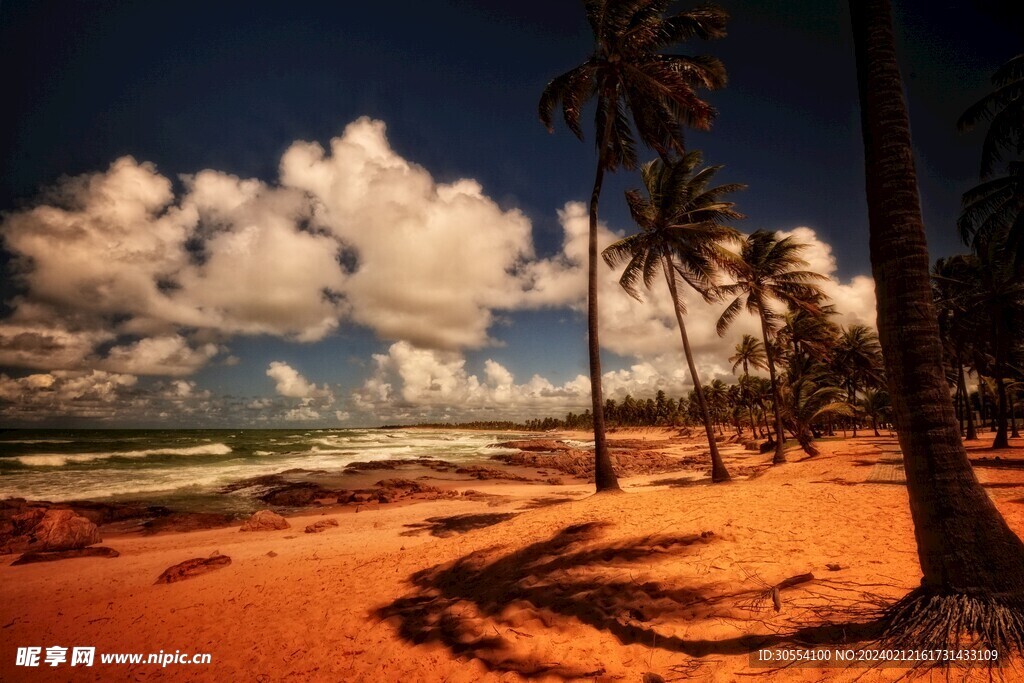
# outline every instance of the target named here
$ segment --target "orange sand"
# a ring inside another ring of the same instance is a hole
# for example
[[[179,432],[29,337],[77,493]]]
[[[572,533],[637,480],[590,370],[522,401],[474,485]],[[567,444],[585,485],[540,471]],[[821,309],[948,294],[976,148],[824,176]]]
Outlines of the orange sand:
[[[546,486],[475,482],[472,487],[509,497],[490,501],[436,501],[351,513],[333,512],[341,527],[306,535],[301,528],[323,515],[291,518],[292,530],[240,534],[236,528],[150,536],[107,536],[102,543],[121,551],[118,559],[89,558],[13,567],[7,555],[0,567],[0,680],[259,680],[474,681],[565,678],[641,681],[647,671],[671,680],[690,676],[712,681],[744,680],[754,670],[740,635],[784,633],[827,617],[853,622],[868,600],[898,598],[920,581],[906,492],[892,437],[822,441],[822,456],[807,461],[795,450],[788,465],[764,469],[759,477],[721,485],[656,482],[680,478],[660,474],[626,481],[627,494],[587,497],[589,485]],[[14,668],[17,646],[95,646],[98,652],[211,652],[211,666],[108,665]],[[1024,471],[978,468],[978,475],[1015,531],[1024,532]],[[230,567],[172,585],[152,584],[167,566],[217,551],[232,558]],[[417,524],[430,517],[519,513],[494,525],[439,538]],[[865,669],[798,669],[769,673],[771,680],[853,680]],[[780,591],[782,611],[772,610],[771,584],[811,571],[816,580]],[[685,450],[664,430],[612,434]],[[732,445],[724,450],[729,466],[767,463],[771,455],[746,454]],[[869,671],[862,680],[896,680],[904,669]],[[1024,441],[1002,457],[1024,457]]]

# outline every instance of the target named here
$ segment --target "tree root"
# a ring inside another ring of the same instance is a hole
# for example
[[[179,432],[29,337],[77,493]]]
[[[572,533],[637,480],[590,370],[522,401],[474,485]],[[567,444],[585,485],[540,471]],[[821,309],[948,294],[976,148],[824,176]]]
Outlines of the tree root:
[[[998,654],[996,660],[941,660],[922,662],[922,667],[988,664],[989,667],[1000,667],[1024,653],[1024,600],[1018,597],[1007,599],[989,595],[943,594],[918,588],[886,609],[882,616],[883,629],[879,642],[882,647],[896,649],[961,651],[966,650],[995,650]]]

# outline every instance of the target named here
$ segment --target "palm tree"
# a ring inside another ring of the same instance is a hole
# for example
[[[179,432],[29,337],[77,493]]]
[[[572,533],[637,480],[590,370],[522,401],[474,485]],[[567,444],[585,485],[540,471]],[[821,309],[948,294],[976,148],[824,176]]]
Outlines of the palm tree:
[[[758,231],[742,240],[739,254],[722,262],[724,269],[735,279],[735,283],[721,286],[719,290],[722,295],[735,297],[722,313],[717,325],[719,336],[724,335],[729,326],[744,309],[759,318],[766,351],[766,358],[772,388],[776,427],[776,442],[773,464],[785,463],[783,428],[780,397],[772,344],[772,332],[779,317],[771,307],[773,302],[780,302],[791,309],[801,308],[816,313],[821,313],[818,304],[824,296],[813,281],[827,279],[821,274],[798,269],[807,265],[799,254],[808,246],[788,237],[780,239],[774,232]]]
[[[682,125],[708,130],[715,115],[713,108],[697,96],[697,88],[717,89],[726,85],[725,69],[717,59],[705,56],[691,57],[660,52],[692,37],[711,39],[724,37],[727,14],[716,7],[704,7],[665,17],[670,0],[585,0],[585,12],[596,42],[593,54],[580,65],[550,81],[539,101],[539,117],[549,131],[553,131],[553,112],[560,102],[566,126],[582,141],[581,115],[585,101],[596,97],[596,136],[598,163],[590,201],[588,265],[588,344],[595,443],[595,482],[598,491],[619,489],[605,441],[598,316],[597,245],[598,204],[605,173],[621,168],[634,169],[637,161],[630,113],[640,140],[664,157],[685,151]]]
[[[896,427],[904,459],[910,505],[923,577],[921,585],[888,610],[888,643],[918,648],[955,647],[960,637],[971,633],[975,646],[998,649],[1001,656],[1024,647],[1024,543],[1013,533],[973,474],[961,439],[942,361],[942,349],[929,281],[929,259],[919,200],[909,124],[897,61],[889,0],[850,0],[861,110],[872,268],[876,286],[878,326]]]
[[[991,368],[997,402],[997,429],[992,448],[1008,448],[1008,399],[1004,380],[1009,377],[1013,342],[1024,326],[1024,269],[1015,267],[1008,259],[1000,240],[989,238],[976,243],[977,254],[964,255],[948,259],[945,273],[933,275],[933,279],[955,292],[980,334],[987,337],[992,354]]]
[[[751,366],[758,369],[767,369],[767,359],[763,343],[752,335],[744,334],[741,340],[735,347],[735,353],[727,359],[732,363],[732,370],[734,374],[738,368],[742,366],[743,374],[740,378],[740,385],[741,395],[747,404],[751,428],[756,439],[756,425],[753,412],[753,396],[750,391],[749,370]]]
[[[876,332],[864,325],[855,324],[842,330],[834,352],[832,365],[838,375],[842,377],[847,393],[847,401],[852,405],[857,405],[857,391],[869,383],[882,384],[882,369],[881,349]],[[857,423],[855,415],[852,423],[853,437],[857,437]]]
[[[730,478],[715,443],[711,415],[697,371],[685,326],[686,307],[678,292],[680,283],[689,286],[708,301],[713,300],[718,269],[724,254],[720,243],[737,239],[740,234],[724,223],[743,218],[724,197],[744,186],[732,184],[709,187],[720,166],[698,169],[702,158],[699,151],[690,151],[676,161],[665,162],[656,160],[644,165],[641,173],[647,196],[631,189],[626,196],[631,215],[641,231],[617,241],[604,250],[603,257],[611,268],[626,263],[619,282],[627,293],[640,301],[639,287],[641,283],[649,289],[660,272],[666,281],[695,393],[706,429],[712,463],[712,481],[724,481]]]
[[[961,131],[970,130],[983,120],[989,123],[983,146],[980,176],[984,178],[991,175],[1005,152],[1020,154],[1024,153],[1024,61],[1024,53],[1012,58],[998,69],[991,79],[995,89],[969,108],[957,122]]]
[[[938,258],[932,270],[932,285],[940,332],[944,344],[952,360],[958,403],[962,403],[961,423],[966,418],[966,440],[977,440],[974,418],[974,410],[967,388],[965,373],[965,361],[974,354],[974,342],[977,337],[976,322],[968,309],[965,293],[958,283],[963,269],[962,255],[949,258]]]
[[[863,396],[859,401],[858,405],[863,414],[871,420],[871,425],[875,436],[880,436],[878,429],[878,422],[888,422],[891,409],[891,401],[887,392],[883,389],[869,388],[864,391]]]
[[[820,452],[813,442],[815,425],[824,419],[839,416],[851,416],[854,411],[852,406],[844,400],[844,392],[841,388],[827,384],[825,373],[821,370],[812,370],[808,372],[802,372],[784,387],[782,411],[785,422],[794,434],[802,449],[810,456],[817,456]]]

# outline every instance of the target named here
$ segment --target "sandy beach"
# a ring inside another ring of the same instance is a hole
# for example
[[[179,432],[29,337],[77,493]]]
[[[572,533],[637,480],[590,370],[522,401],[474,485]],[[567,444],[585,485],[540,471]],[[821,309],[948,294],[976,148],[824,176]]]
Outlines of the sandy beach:
[[[0,572],[1,679],[6,680],[347,680],[458,681],[580,678],[590,680],[670,680],[684,676],[731,682],[754,672],[800,680],[850,680],[866,673],[863,668],[791,668],[778,672],[752,666],[749,651],[764,647],[797,647],[786,634],[827,621],[853,625],[876,606],[898,598],[919,583],[920,575],[898,447],[893,437],[863,437],[821,441],[822,455],[811,460],[794,450],[788,465],[769,467],[770,458],[731,443],[722,449],[729,468],[752,476],[716,486],[690,469],[626,478],[624,495],[590,495],[592,485],[569,477],[563,485],[501,481],[459,482],[483,494],[417,502],[320,507],[289,518],[290,529],[241,533],[237,527],[144,536],[101,529],[104,545],[118,550],[119,558],[83,558],[17,566],[5,555]],[[98,653],[210,653],[209,665],[102,664],[29,669],[14,667],[16,647],[95,647]],[[1015,532],[1024,531],[1024,471],[1004,466],[1008,460],[1024,461],[1024,441],[1015,441],[1012,449],[996,453],[971,445],[971,459],[1001,457],[995,466],[975,467],[978,476]],[[678,437],[675,429],[612,433],[612,439],[646,442],[648,448],[668,456],[691,453],[696,441]],[[165,569],[182,561],[218,554],[230,557],[229,566],[169,585],[153,584]],[[906,670],[882,669],[868,672],[863,680],[892,680]],[[322,533],[304,533],[305,526],[329,517],[339,522]]]

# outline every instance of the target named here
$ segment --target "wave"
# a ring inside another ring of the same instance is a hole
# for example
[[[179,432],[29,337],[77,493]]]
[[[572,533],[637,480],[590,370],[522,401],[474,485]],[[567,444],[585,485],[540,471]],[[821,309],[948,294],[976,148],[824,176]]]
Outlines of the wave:
[[[180,455],[184,456],[205,455],[225,455],[232,452],[231,446],[220,443],[216,443],[191,447],[177,448],[159,448],[140,450],[109,453],[85,454],[40,454],[16,456],[16,460],[29,467],[57,467],[79,463],[116,458],[142,458],[154,455]]]
[[[5,444],[51,444],[72,443],[72,440],[60,439],[26,439],[22,440],[0,440],[0,445]]]

